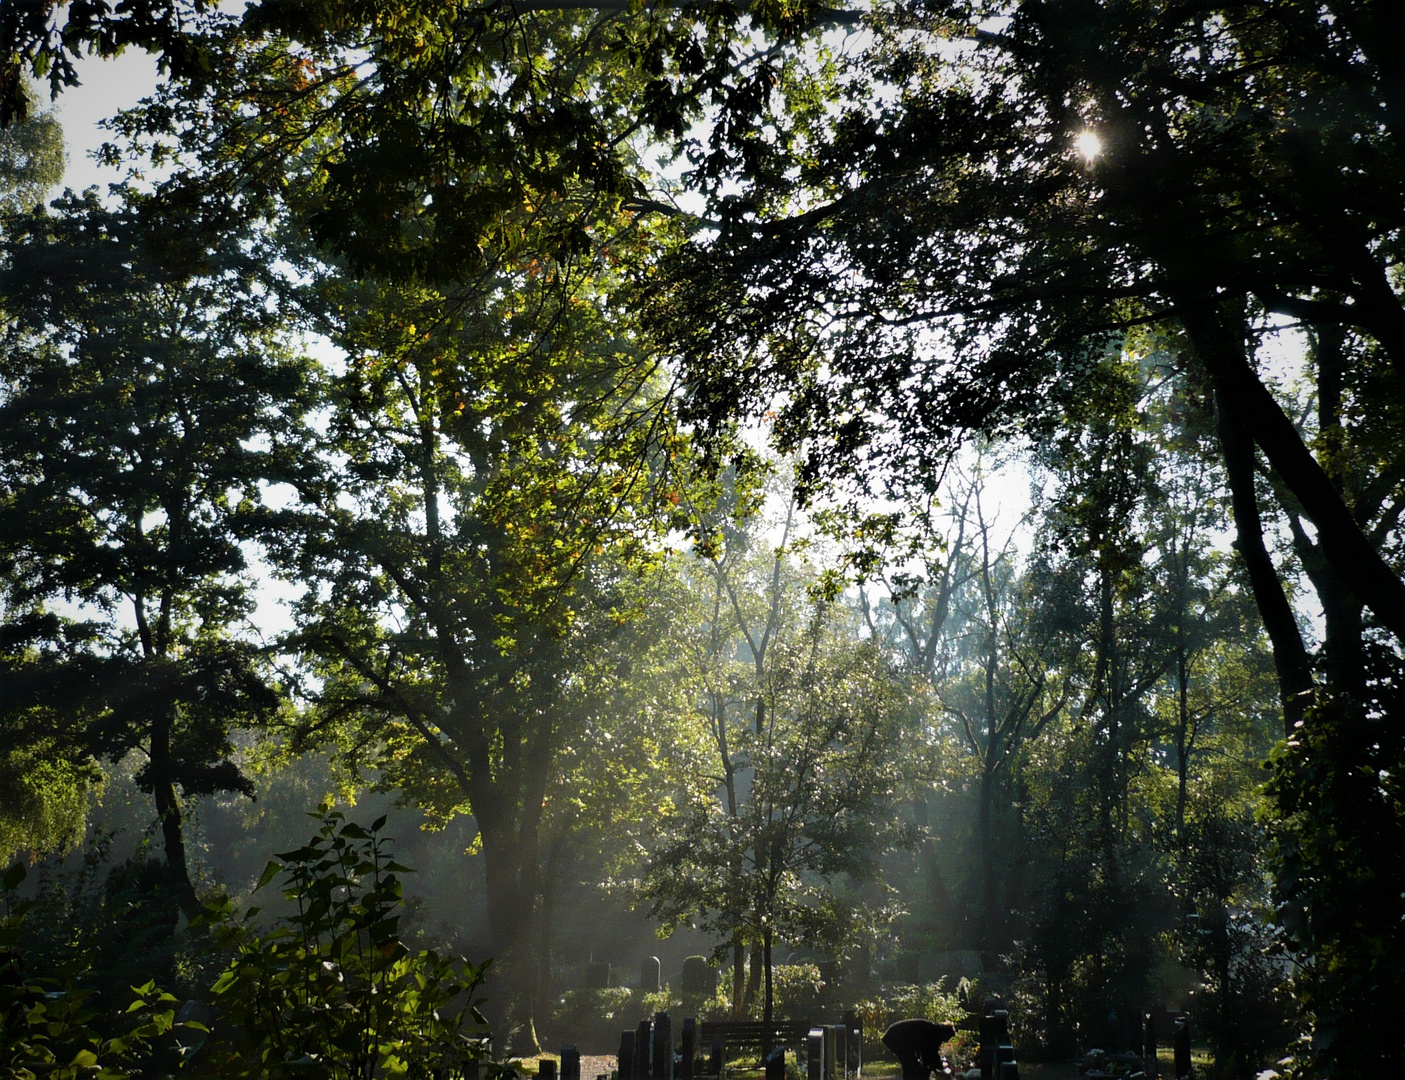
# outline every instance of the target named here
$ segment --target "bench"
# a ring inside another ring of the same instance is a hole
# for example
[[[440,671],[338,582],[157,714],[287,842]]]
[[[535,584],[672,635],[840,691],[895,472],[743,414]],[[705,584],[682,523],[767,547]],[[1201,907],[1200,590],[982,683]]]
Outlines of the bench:
[[[862,1058],[862,1027],[851,1015],[847,1015],[843,1024],[791,1020],[755,1021],[703,1021],[698,1026],[698,1043],[710,1050],[707,1074],[721,1078],[730,1049],[751,1049],[763,1060],[778,1046],[787,1047],[810,1068],[818,1067],[824,1076],[812,1076],[809,1080],[858,1080]]]

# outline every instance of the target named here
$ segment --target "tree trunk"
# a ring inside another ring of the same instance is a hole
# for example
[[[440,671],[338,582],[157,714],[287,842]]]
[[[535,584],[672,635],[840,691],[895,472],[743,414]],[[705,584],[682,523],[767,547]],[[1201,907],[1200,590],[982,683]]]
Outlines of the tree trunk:
[[[1383,626],[1405,641],[1405,584],[1361,530],[1330,479],[1310,453],[1288,417],[1248,364],[1242,342],[1232,342],[1215,299],[1181,290],[1173,296],[1177,312],[1213,382],[1222,441],[1227,433],[1240,442],[1247,436],[1263,450],[1273,468],[1300,503],[1317,530],[1322,551],[1347,587],[1367,602]],[[1225,448],[1227,467],[1231,456],[1230,447]],[[1240,492],[1231,481],[1237,504]],[[1243,461],[1242,449],[1233,455]]]
[[[767,1024],[773,1021],[773,984],[772,961],[772,929],[768,922],[763,933],[764,994],[763,1019]]]
[[[740,931],[734,931],[732,942],[732,983],[731,1008],[733,1021],[745,1018],[745,945]]]
[[[745,996],[743,1002],[743,1017],[748,1016],[761,988],[762,975],[764,966],[764,949],[761,943],[752,940],[748,950],[748,961]]]
[[[1242,334],[1232,334],[1212,301],[1185,295],[1175,299],[1197,354],[1212,378],[1218,437],[1230,489],[1233,515],[1237,535],[1235,545],[1246,568],[1253,594],[1271,643],[1284,713],[1285,730],[1290,732],[1303,717],[1314,687],[1310,663],[1294,614],[1277,571],[1266,548],[1255,482],[1254,426],[1247,416],[1253,405],[1245,400],[1244,387],[1229,374],[1244,363]]]
[[[497,990],[489,994],[488,1006],[495,1034],[505,1048],[517,1046],[530,1031],[534,1001],[532,992],[535,970],[532,947],[538,889],[536,879],[537,860],[534,834],[529,838],[512,829],[504,830],[495,823],[489,824],[495,814],[477,816],[482,837],[489,930],[495,954],[490,976],[497,984]]]
[[[183,834],[183,816],[174,775],[175,766],[171,744],[173,719],[163,706],[150,725],[150,774],[155,805],[162,832],[168,879],[178,905],[187,920],[194,920],[203,910],[190,876]]]

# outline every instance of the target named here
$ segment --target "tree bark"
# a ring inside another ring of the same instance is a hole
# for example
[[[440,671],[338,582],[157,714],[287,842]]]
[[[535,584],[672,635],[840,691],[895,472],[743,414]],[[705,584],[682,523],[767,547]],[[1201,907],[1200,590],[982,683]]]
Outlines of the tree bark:
[[[1257,606],[1271,642],[1284,714],[1285,730],[1291,732],[1302,719],[1314,687],[1308,655],[1291,606],[1265,544],[1255,478],[1254,401],[1260,398],[1247,389],[1240,368],[1248,368],[1243,355],[1243,334],[1231,336],[1212,300],[1186,294],[1177,298],[1177,305],[1197,354],[1209,374],[1214,391],[1217,432],[1231,494],[1232,511],[1237,535],[1235,545],[1245,566]],[[1269,393],[1250,371],[1249,376],[1265,397]]]
[[[1227,467],[1232,457],[1240,470],[1244,466],[1244,451],[1238,444],[1246,435],[1263,450],[1268,460],[1298,501],[1317,531],[1322,552],[1347,587],[1366,602],[1383,626],[1405,642],[1405,584],[1361,529],[1329,477],[1309,451],[1291,421],[1249,365],[1241,339],[1232,342],[1215,298],[1185,290],[1172,290],[1172,298],[1182,322],[1214,386],[1221,440],[1228,434],[1237,444],[1225,449]],[[1242,477],[1235,491],[1236,505],[1246,490]]]
[[[161,828],[169,881],[181,911],[189,921],[202,914],[202,908],[190,876],[186,850],[183,837],[183,816],[174,776],[174,762],[171,746],[173,719],[163,707],[151,723],[150,738],[150,771],[154,801]]]

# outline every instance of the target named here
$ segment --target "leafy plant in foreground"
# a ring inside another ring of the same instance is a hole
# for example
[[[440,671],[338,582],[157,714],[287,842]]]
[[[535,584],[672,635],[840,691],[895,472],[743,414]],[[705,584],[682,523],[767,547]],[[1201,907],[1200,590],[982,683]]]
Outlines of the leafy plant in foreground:
[[[428,950],[412,954],[399,937],[400,875],[409,871],[390,856],[381,816],[368,829],[349,821],[339,812],[322,810],[320,831],[300,849],[280,854],[266,868],[257,888],[262,889],[281,874],[283,894],[297,912],[268,930],[259,931],[254,922],[260,908],[251,908],[237,921],[231,918],[229,902],[210,911],[217,943],[235,954],[212,988],[212,1003],[222,1021],[202,1054],[207,1065],[222,1076],[290,1076],[334,1080],[391,1076],[426,1077],[455,1073],[481,1050],[486,1029],[474,997],[485,967],[450,960]]]

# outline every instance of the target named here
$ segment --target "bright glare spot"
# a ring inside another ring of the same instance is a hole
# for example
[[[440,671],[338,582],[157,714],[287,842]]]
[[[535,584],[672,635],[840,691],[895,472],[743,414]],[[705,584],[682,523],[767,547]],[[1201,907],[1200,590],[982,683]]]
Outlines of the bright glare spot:
[[[1086,161],[1090,162],[1102,152],[1102,142],[1096,133],[1090,130],[1084,130],[1076,136],[1075,141],[1076,148]]]

